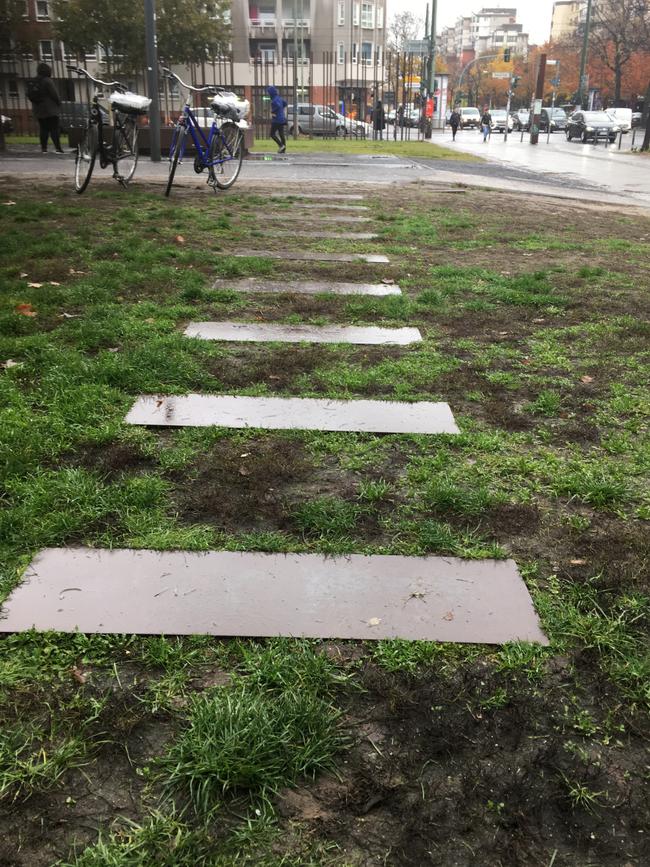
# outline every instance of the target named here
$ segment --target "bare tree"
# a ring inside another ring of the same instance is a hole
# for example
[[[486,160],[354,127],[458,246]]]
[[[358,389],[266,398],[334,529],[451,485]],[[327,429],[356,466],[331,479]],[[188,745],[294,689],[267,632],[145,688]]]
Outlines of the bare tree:
[[[635,52],[647,47],[647,20],[650,13],[650,0],[599,0],[594,5],[591,35],[591,46],[605,66],[614,73],[614,100],[619,101],[621,97],[623,70]]]
[[[389,50],[400,53],[405,51],[407,42],[421,38],[423,31],[424,23],[422,18],[409,11],[403,11],[394,15],[389,26],[388,39],[388,46]]]

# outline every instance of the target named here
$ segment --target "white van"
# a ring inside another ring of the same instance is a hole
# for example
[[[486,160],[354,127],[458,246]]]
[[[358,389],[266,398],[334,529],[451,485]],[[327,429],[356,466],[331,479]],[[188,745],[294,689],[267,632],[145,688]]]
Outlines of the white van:
[[[629,132],[632,126],[632,109],[628,108],[608,108],[606,111],[617,123],[623,133]]]

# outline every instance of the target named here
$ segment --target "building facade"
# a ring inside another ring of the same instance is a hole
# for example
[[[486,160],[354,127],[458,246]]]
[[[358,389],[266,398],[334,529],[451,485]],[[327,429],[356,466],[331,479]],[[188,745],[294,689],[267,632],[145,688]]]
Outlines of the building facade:
[[[437,37],[439,50],[444,56],[458,60],[463,65],[480,55],[490,53],[497,54],[505,48],[510,48],[513,54],[526,55],[528,51],[529,39],[528,34],[523,31],[523,26],[517,23],[517,8],[486,7],[470,16],[459,17],[454,25],[445,27]]]
[[[560,42],[572,38],[576,33],[583,17],[585,4],[584,0],[562,0],[553,4],[550,37],[550,42]]]

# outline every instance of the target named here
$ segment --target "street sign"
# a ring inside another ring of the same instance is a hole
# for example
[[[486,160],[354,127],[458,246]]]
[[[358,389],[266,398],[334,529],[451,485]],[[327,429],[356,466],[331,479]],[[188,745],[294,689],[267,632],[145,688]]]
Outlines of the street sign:
[[[511,73],[506,71],[507,72],[493,72],[491,76],[494,79],[509,79],[511,75]]]
[[[558,87],[560,83],[560,78],[558,77],[559,78],[554,78],[550,80],[551,85],[553,85],[553,87]]]
[[[429,42],[428,38],[423,40],[410,40],[406,42],[406,53],[410,54],[421,55],[428,54],[429,50]]]

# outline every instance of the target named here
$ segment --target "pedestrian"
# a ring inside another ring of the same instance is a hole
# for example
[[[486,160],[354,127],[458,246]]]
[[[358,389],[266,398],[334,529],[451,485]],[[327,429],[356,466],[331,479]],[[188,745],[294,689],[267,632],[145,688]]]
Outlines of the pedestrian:
[[[376,139],[383,140],[383,131],[385,127],[385,113],[383,107],[382,102],[378,99],[373,114],[373,127]]]
[[[61,110],[61,100],[56,88],[51,79],[51,69],[48,64],[41,62],[37,68],[37,78],[27,83],[27,95],[32,104],[33,115],[38,120],[41,149],[43,153],[47,153],[48,140],[51,136],[57,154],[64,154],[60,141],[60,135],[59,118]]]
[[[483,136],[483,142],[487,142],[486,141],[491,132],[491,125],[492,121],[490,113],[487,106],[484,106],[483,113],[481,119],[481,125]]]
[[[280,97],[277,89],[273,86],[267,86],[267,92],[271,100],[271,112],[272,118],[270,136],[279,146],[278,153],[282,154],[286,152],[286,141],[284,129],[287,123],[286,112],[287,102]],[[298,119],[293,119],[296,124]]]
[[[456,134],[460,125],[460,121],[461,119],[460,114],[455,107],[449,118],[449,124],[451,128],[452,132],[452,140],[455,141]]]

